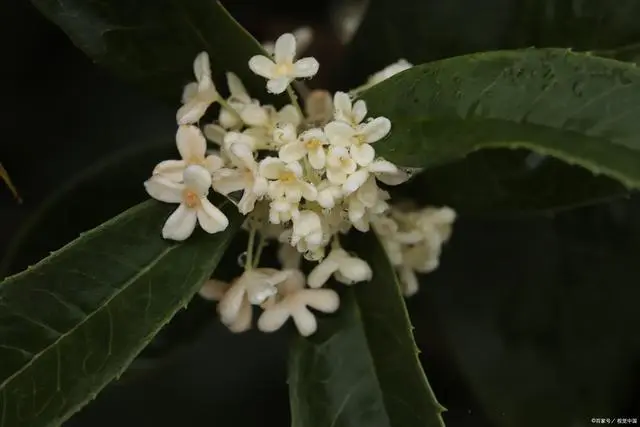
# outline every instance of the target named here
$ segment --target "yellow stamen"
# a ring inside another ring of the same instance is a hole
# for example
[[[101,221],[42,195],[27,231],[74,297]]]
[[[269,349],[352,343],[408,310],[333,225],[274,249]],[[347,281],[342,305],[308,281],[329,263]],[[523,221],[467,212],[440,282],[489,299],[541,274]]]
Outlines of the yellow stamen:
[[[200,199],[197,194],[190,190],[185,190],[183,194],[183,199],[186,206],[190,208],[194,208],[200,205]]]
[[[321,147],[322,146],[322,142],[319,140],[315,138],[313,138],[306,142],[306,146],[307,150],[315,150]]]
[[[282,64],[277,64],[276,69],[275,71],[277,75],[282,76],[286,76],[292,73],[292,64],[288,64],[284,63]]]
[[[283,183],[287,184],[295,182],[297,178],[295,174],[290,171],[286,171],[279,174],[279,180]]]

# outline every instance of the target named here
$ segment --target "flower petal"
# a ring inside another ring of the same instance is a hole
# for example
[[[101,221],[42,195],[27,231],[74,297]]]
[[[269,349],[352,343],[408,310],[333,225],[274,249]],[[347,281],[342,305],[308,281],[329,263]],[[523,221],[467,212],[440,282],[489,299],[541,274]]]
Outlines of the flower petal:
[[[309,201],[313,201],[316,200],[317,196],[317,190],[313,184],[302,181],[300,181],[300,187],[301,193],[304,198]]]
[[[197,98],[179,108],[176,115],[176,120],[179,125],[183,125],[195,123],[199,121],[205,113],[210,104],[201,101]]]
[[[243,302],[235,320],[231,323],[227,325],[230,331],[234,333],[240,333],[248,330],[251,328],[252,314],[253,314],[251,304],[245,299]]]
[[[396,173],[381,173],[377,175],[377,179],[384,184],[392,186],[399,185],[406,182],[411,178],[410,174],[404,171],[398,169]]]
[[[277,116],[277,121],[283,123],[290,123],[296,127],[300,125],[302,118],[299,113],[297,108],[291,104],[288,104],[278,111]]]
[[[226,75],[228,88],[230,93],[232,97],[241,102],[246,103],[252,102],[251,99],[246,89],[241,80],[235,73],[231,72],[227,72]]]
[[[386,173],[391,174],[398,173],[399,171],[396,165],[386,160],[382,159],[378,159],[370,164],[368,169],[374,173]]]
[[[367,114],[367,109],[365,101],[361,100],[359,100],[354,103],[353,107],[353,111],[352,113],[354,124],[358,124],[362,122],[366,116]]]
[[[391,128],[391,124],[390,120],[385,117],[378,117],[364,124],[359,126],[358,132],[365,137],[365,141],[368,143],[372,143],[377,141],[383,138],[390,132]]]
[[[184,172],[184,181],[185,187],[194,192],[200,196],[206,196],[208,193],[212,183],[211,173],[204,167],[197,165],[189,165]]]
[[[286,165],[281,159],[273,157],[267,157],[261,161],[259,165],[259,171],[260,175],[268,179],[273,180],[277,180],[282,172],[284,172],[287,170]]]
[[[224,324],[228,325],[232,323],[237,319],[240,312],[245,301],[246,289],[237,279],[231,286],[220,301],[217,307],[217,310],[221,320]]]
[[[241,214],[246,215],[251,212],[255,208],[255,204],[257,200],[257,195],[252,191],[246,188],[241,198],[237,205],[238,209]]]
[[[219,145],[223,144],[225,134],[227,133],[225,129],[221,126],[214,124],[208,124],[204,126],[204,134],[206,138],[215,143]]]
[[[354,161],[359,165],[365,167],[369,165],[374,159],[375,155],[375,149],[369,144],[366,143],[358,145],[352,145],[350,148],[350,154]]]
[[[285,91],[292,80],[290,77],[279,77],[279,78],[268,80],[267,85],[267,89],[269,93],[276,94],[280,94]]]
[[[367,181],[369,175],[369,171],[365,169],[360,169],[349,176],[345,182],[342,186],[343,191],[347,194],[349,194],[355,191]]]
[[[294,35],[290,33],[283,34],[276,40],[274,50],[274,59],[277,64],[285,64],[292,63],[296,53],[296,41]]]
[[[198,127],[190,125],[183,125],[178,128],[176,136],[176,142],[178,150],[183,160],[188,162],[204,160],[206,149],[206,141],[204,136]]]
[[[336,184],[340,185],[346,182],[348,176],[347,175],[343,170],[337,169],[327,169],[326,174],[327,174],[327,178],[332,184]]]
[[[194,74],[198,82],[211,77],[211,73],[209,57],[207,52],[203,52],[199,53],[195,59],[193,64],[193,68]]]
[[[186,168],[186,162],[183,160],[167,160],[159,163],[154,169],[152,173],[154,175],[161,175],[172,181],[177,182],[182,182],[184,169]]]
[[[339,121],[333,121],[324,126],[324,131],[331,144],[339,146],[348,146],[352,144],[352,139],[355,135],[355,131],[349,124]]]
[[[272,79],[277,77],[276,70],[276,64],[270,59],[265,56],[261,55],[258,55],[251,57],[248,64],[251,71],[258,75],[267,79]]]
[[[415,272],[411,268],[407,266],[400,266],[398,269],[398,275],[403,288],[403,292],[404,296],[408,297],[413,295],[417,293],[419,288],[419,284],[418,279]]]
[[[215,172],[213,177],[212,184],[213,189],[219,193],[227,195],[233,192],[243,190],[247,184],[243,173],[237,169],[222,169]]]
[[[221,300],[229,286],[229,284],[225,282],[215,279],[210,279],[205,282],[198,292],[199,295],[204,299],[212,301],[217,301]]]
[[[320,146],[316,148],[309,151],[308,155],[309,161],[311,165],[314,169],[320,169],[324,168],[326,161],[326,155],[323,147]]]
[[[202,229],[208,233],[213,234],[225,230],[229,223],[228,218],[216,207],[207,199],[201,199],[201,204],[199,209],[197,209],[197,215],[198,221]]]
[[[241,118],[247,125],[252,126],[267,126],[269,119],[269,117],[265,108],[257,104],[250,104],[245,106],[240,113]]]
[[[304,306],[298,306],[291,311],[291,315],[298,330],[300,334],[304,337],[309,336],[316,332],[317,328],[317,322],[315,316]]]
[[[281,305],[283,304],[278,304],[262,312],[259,318],[257,323],[258,329],[264,332],[273,332],[281,328],[284,324],[290,317],[290,313],[286,306]]]
[[[165,223],[162,231],[162,235],[165,239],[169,239],[178,241],[182,241],[188,238],[193,232],[195,228],[197,219],[197,215],[195,210],[188,208],[185,204],[181,204],[169,217]]]
[[[151,197],[157,200],[168,203],[181,203],[182,199],[182,193],[185,187],[184,184],[178,183],[160,175],[155,175],[145,182],[144,185],[147,192]]]
[[[224,162],[222,158],[220,156],[211,154],[213,155],[211,155],[207,156],[204,163],[207,170],[211,173],[212,173],[220,169],[224,166]]]
[[[300,141],[297,141],[286,144],[280,148],[279,153],[279,158],[285,162],[289,163],[297,161],[303,158],[307,154],[306,150],[305,143]]]
[[[218,120],[219,124],[225,129],[233,129],[241,127],[242,121],[238,118],[237,114],[235,114],[226,108],[221,108],[219,113]]]
[[[316,310],[326,313],[333,313],[339,308],[340,302],[338,294],[334,291],[330,289],[318,289],[316,290],[309,290],[303,291],[303,295],[299,295],[303,298],[306,305]]]
[[[293,77],[298,78],[308,78],[312,77],[318,73],[319,67],[319,62],[315,58],[311,57],[307,57],[299,60],[294,63],[292,73]]]
[[[348,94],[344,92],[336,92],[334,96],[333,105],[334,103],[334,115],[336,120],[341,120],[347,122],[351,122],[352,112],[352,103],[350,98]]]
[[[181,100],[182,104],[185,104],[189,102],[194,99],[197,95],[198,91],[198,84],[195,82],[191,82],[185,86],[183,91]]]
[[[322,261],[312,269],[307,278],[307,283],[310,288],[318,288],[322,287],[339,268],[339,264],[338,260],[333,257],[329,256]]]

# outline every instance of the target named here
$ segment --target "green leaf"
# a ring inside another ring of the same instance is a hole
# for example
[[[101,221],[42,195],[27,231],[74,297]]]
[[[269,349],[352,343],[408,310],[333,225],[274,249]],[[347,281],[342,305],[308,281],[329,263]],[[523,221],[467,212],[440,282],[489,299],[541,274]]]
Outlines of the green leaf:
[[[33,427],[59,425],[88,401],[110,381],[119,376],[131,361],[180,308],[184,307],[203,282],[209,277],[241,222],[240,216],[227,201],[222,208],[232,223],[226,231],[212,236],[199,232],[180,245],[160,238],[161,227],[174,206],[148,201],[133,208],[87,233],[26,271],[5,279],[0,285],[0,418],[0,425],[7,427],[28,425]]]
[[[445,410],[436,400],[420,365],[408,315],[393,269],[375,235],[369,233],[361,238],[361,247],[367,248],[365,258],[374,269],[372,282],[359,284],[347,289],[341,297],[341,306],[337,314],[320,319],[317,333],[309,338],[295,337],[291,348],[289,366],[289,380],[292,427],[390,427],[425,427],[444,426],[440,413]]]
[[[252,73],[247,66],[250,56],[263,53],[262,47],[228,13],[219,2],[212,0],[130,0],[84,1],[32,0],[33,4],[49,19],[61,28],[81,50],[97,63],[106,67],[120,77],[176,102],[180,99],[184,85],[194,80],[192,62],[200,51],[208,51],[217,83],[221,83],[224,72],[231,71],[237,73],[254,97],[262,99],[267,96],[265,80]]]
[[[418,174],[404,185],[390,188],[393,198],[404,197],[418,202],[422,204],[454,206],[459,213],[477,215],[551,213],[599,202],[628,194],[628,190],[619,182],[603,176],[595,176],[584,168],[568,165],[554,158],[543,156],[523,150],[494,149],[475,152],[456,162],[432,168]]]
[[[632,64],[554,49],[505,51],[462,56],[415,67],[365,91],[362,96],[366,100],[372,116],[387,116],[392,121],[392,132],[388,138],[376,144],[378,154],[400,165],[427,168],[458,160],[475,151],[487,148],[524,148],[587,168],[592,172],[614,178],[629,187],[640,187],[640,122],[634,113],[640,102],[640,71]]]

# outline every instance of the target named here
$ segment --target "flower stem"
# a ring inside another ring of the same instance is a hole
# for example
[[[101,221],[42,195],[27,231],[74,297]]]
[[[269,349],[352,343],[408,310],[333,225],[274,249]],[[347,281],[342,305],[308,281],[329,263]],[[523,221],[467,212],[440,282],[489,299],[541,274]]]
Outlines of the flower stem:
[[[257,248],[253,263],[253,268],[257,267],[260,261],[261,255],[263,251],[264,247],[266,247],[266,240],[262,234],[260,234],[260,236],[258,244],[258,248]]]
[[[232,108],[226,100],[220,97],[218,100],[219,104],[220,102],[221,107],[227,110],[233,115],[235,119],[243,123],[242,119],[238,112],[233,108]]]
[[[253,265],[253,253],[256,230],[256,229],[252,227],[249,233],[249,235],[247,247],[247,254],[245,262],[245,270],[249,270],[252,269]]]
[[[304,114],[298,101],[298,97],[290,84],[288,87],[287,85],[287,93],[289,96],[293,104],[297,110],[302,120],[304,118]]]

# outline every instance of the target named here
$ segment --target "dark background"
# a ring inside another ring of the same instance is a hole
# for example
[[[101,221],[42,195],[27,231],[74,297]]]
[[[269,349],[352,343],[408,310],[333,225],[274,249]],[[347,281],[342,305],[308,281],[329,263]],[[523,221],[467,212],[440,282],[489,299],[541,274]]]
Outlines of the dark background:
[[[496,218],[460,218],[439,270],[425,278],[422,290],[409,304],[424,367],[440,401],[450,410],[444,415],[448,426],[587,426],[592,417],[639,416],[640,376],[639,292],[640,262],[640,207],[637,200],[620,199],[611,203],[551,216]],[[28,2],[13,0],[0,3],[0,39],[4,59],[0,157],[25,201],[18,206],[6,188],[0,188],[0,249],[9,261],[0,265],[3,274],[24,268],[98,223],[145,198],[141,184],[157,159],[139,154],[144,146],[156,145],[159,153],[172,149],[175,105],[165,105],[107,75],[73,47],[64,34],[40,16]],[[289,421],[286,378],[286,344],[290,329],[271,336],[252,332],[237,336],[228,332],[215,321],[213,306],[196,299],[157,339],[133,368],[66,424],[70,426],[238,426],[287,425]],[[279,1],[243,2],[222,2],[260,40],[270,39],[301,24],[312,25],[321,36],[311,50],[326,68],[335,70],[343,53],[329,26],[330,2],[303,3]],[[21,239],[21,245],[10,244],[11,239]],[[497,38],[505,29],[495,26]],[[129,155],[114,154],[127,149]]]

